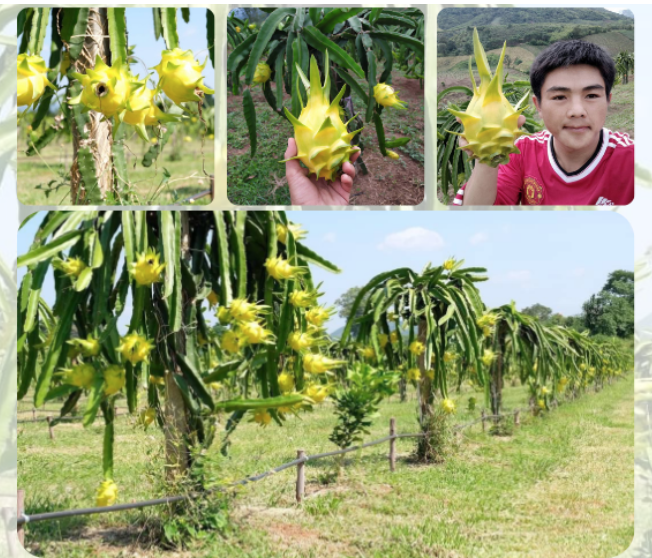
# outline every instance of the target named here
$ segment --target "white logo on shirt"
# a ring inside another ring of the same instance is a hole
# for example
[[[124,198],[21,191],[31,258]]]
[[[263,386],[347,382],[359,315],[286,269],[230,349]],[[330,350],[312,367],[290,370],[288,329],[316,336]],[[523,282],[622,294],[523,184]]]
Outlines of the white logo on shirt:
[[[612,201],[602,196],[597,200],[596,205],[606,205],[611,206],[616,205]]]

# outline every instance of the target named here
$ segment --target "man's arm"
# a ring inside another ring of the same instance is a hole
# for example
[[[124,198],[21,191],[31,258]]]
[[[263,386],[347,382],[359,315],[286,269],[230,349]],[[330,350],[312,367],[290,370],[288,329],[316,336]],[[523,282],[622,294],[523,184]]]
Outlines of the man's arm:
[[[464,192],[463,205],[493,205],[496,199],[497,194],[498,168],[493,168],[487,165],[477,162],[467,183]]]

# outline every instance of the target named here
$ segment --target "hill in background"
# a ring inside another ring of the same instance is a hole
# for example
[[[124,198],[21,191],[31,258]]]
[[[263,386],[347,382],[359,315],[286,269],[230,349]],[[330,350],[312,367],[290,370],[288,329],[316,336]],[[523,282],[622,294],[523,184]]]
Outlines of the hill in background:
[[[469,55],[473,54],[473,27],[477,28],[486,52],[496,55],[507,41],[507,66],[525,74],[538,53],[550,44],[562,40],[582,38],[602,46],[614,57],[623,50],[634,52],[634,20],[622,14],[602,9],[569,8],[446,8],[438,14],[438,71],[455,71],[467,68]]]

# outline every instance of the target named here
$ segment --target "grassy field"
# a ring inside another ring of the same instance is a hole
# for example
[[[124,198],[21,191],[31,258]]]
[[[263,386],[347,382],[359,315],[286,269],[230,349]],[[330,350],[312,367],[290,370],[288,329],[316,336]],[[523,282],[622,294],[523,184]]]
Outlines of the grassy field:
[[[635,108],[634,103],[635,90],[634,79],[631,75],[628,84],[620,84],[615,86],[612,91],[612,99],[606,121],[605,126],[614,131],[627,132],[633,140],[635,136],[634,119]]]
[[[523,426],[510,437],[484,435],[479,424],[465,430],[454,451],[444,464],[425,466],[409,461],[415,440],[399,440],[397,472],[388,472],[385,444],[350,455],[341,480],[331,483],[334,462],[328,459],[307,464],[306,501],[299,507],[294,502],[294,471],[290,469],[233,493],[229,529],[190,543],[186,551],[167,552],[145,540],[141,526],[157,519],[157,509],[78,518],[27,526],[27,549],[37,556],[76,558],[89,557],[163,557],[306,558],[311,557],[428,558],[610,558],[627,548],[633,536],[633,379],[631,375],[596,394],[590,393],[542,417],[522,416]],[[95,489],[101,477],[101,427],[84,430],[80,425],[57,425],[55,441],[49,441],[44,423],[19,424],[18,486],[26,490],[27,513],[93,506]],[[208,454],[208,468],[225,481],[242,478],[293,459],[300,447],[310,454],[333,449],[327,438],[334,424],[332,410],[326,403],[310,415],[290,419],[282,429],[271,425],[267,430],[246,422],[235,431],[229,458],[220,457],[216,444]],[[152,428],[146,433],[124,414],[117,423],[115,479],[120,488],[120,503],[161,495],[150,480],[161,471],[161,434]],[[395,398],[383,405],[369,438],[386,436],[389,416],[396,417],[400,433],[417,431],[413,393],[408,403],[401,403]],[[505,408],[525,407],[528,396],[524,387],[507,387]],[[454,421],[462,424],[480,413],[464,411],[470,391],[457,396],[459,411]],[[29,410],[29,403],[20,403],[20,408]]]
[[[134,205],[168,205],[180,202],[186,198],[210,188],[210,178],[204,174],[204,166],[207,174],[214,174],[214,154],[213,141],[207,139],[203,148],[200,140],[194,137],[189,143],[180,137],[168,144],[155,164],[148,168],[142,166],[141,162],[144,154],[149,146],[135,136],[127,144],[126,153],[130,188],[140,202]],[[70,169],[72,162],[72,145],[65,141],[47,146],[41,155],[26,157],[24,151],[25,142],[19,140],[18,172],[17,189],[18,199],[25,205],[70,205]],[[207,204],[212,200],[209,195],[194,203],[198,205]],[[164,167],[171,174],[168,181],[164,180]]]

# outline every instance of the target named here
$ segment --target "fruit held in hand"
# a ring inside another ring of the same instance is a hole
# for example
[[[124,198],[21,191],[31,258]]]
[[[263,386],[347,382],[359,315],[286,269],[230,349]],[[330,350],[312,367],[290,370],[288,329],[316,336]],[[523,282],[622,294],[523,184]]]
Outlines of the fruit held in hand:
[[[450,113],[459,118],[464,128],[463,134],[452,132],[463,137],[468,143],[463,149],[472,153],[471,158],[494,168],[501,164],[508,163],[510,153],[521,153],[514,145],[515,139],[527,133],[519,130],[517,120],[526,107],[518,109],[519,105],[528,99],[529,91],[514,109],[502,91],[503,73],[503,64],[506,48],[506,42],[503,48],[496,71],[492,78],[486,55],[478,36],[477,29],[474,29],[474,51],[476,64],[481,81],[479,87],[477,87],[469,58],[469,70],[474,94],[465,112],[447,109]]]
[[[283,161],[299,160],[317,177],[332,181],[343,164],[349,161],[351,156],[357,150],[351,145],[351,141],[362,129],[348,133],[347,124],[342,121],[339,112],[339,103],[345,91],[346,85],[330,103],[330,79],[328,52],[324,55],[325,80],[322,88],[317,60],[312,55],[310,66],[310,82],[297,64],[296,69],[309,94],[307,105],[303,109],[298,119],[285,107],[285,113],[294,127],[298,155]]]

